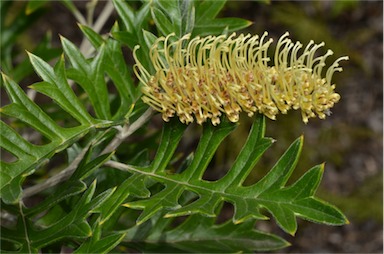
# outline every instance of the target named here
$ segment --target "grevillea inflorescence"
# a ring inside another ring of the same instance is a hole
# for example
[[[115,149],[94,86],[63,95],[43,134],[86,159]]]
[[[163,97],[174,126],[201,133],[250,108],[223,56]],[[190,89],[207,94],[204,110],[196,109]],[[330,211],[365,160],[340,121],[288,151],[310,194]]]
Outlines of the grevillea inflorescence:
[[[190,39],[190,33],[179,39],[173,34],[157,39],[150,50],[149,55],[155,71],[151,74],[140,62],[136,55],[139,45],[134,48],[135,68],[135,73],[142,83],[143,101],[158,111],[162,113],[162,118],[166,121],[177,115],[181,122],[188,124],[196,120],[199,125],[210,119],[213,125],[220,124],[220,115],[225,114],[231,122],[237,122],[241,111],[245,112],[250,116],[257,112],[263,114],[272,119],[276,119],[276,115],[280,112],[286,114],[289,109],[301,109],[303,122],[307,123],[309,118],[317,117],[324,119],[336,102],[340,100],[340,95],[334,91],[335,87],[331,82],[334,71],[343,71],[338,62],[349,59],[345,56],[338,58],[327,70],[323,78],[322,73],[326,58],[334,53],[330,49],[322,56],[315,56],[316,51],[325,43],[315,44],[312,40],[302,51],[303,45],[299,42],[293,43],[288,37],[288,33],[283,34],[278,41],[274,56],[274,64],[269,66],[270,59],[267,54],[273,39],[267,39],[267,31],[262,37],[240,34],[237,38],[235,33],[229,36],[210,36],[202,38],[198,37]]]

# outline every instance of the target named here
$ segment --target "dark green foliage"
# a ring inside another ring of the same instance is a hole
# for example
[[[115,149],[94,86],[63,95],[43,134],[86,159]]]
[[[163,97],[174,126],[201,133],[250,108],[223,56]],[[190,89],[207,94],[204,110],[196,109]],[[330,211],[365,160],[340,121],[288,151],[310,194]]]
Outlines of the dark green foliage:
[[[293,235],[297,229],[297,217],[315,222],[342,226],[348,221],[337,208],[315,197],[323,171],[323,165],[314,166],[292,185],[286,185],[299,159],[303,141],[302,137],[293,142],[268,173],[261,180],[250,186],[243,186],[244,182],[274,140],[265,136],[265,118],[261,115],[256,115],[246,142],[226,175],[216,181],[207,181],[202,179],[219,145],[238,126],[225,120],[218,126],[205,124],[196,150],[181,163],[183,171],[170,170],[187,127],[175,119],[163,124],[161,135],[151,133],[146,124],[152,113],[140,100],[140,87],[132,77],[132,65],[126,62],[122,48],[126,45],[131,51],[136,44],[145,49],[140,57],[143,64],[150,68],[148,50],[157,37],[174,32],[179,36],[189,33],[202,35],[226,33],[246,27],[250,22],[237,18],[216,18],[226,1],[158,1],[144,2],[136,9],[127,1],[113,0],[119,18],[108,36],[103,36],[84,23],[78,26],[94,48],[90,58],[68,39],[61,37],[62,53],[53,68],[47,61],[54,53],[41,57],[29,52],[29,62],[41,80],[28,86],[52,100],[54,107],[67,113],[69,119],[63,119],[64,125],[44,110],[43,106],[31,99],[15,80],[20,80],[28,70],[23,66],[11,70],[3,69],[2,86],[8,95],[9,103],[1,108],[1,148],[16,157],[14,162],[1,161],[1,199],[5,222],[1,226],[1,246],[4,250],[22,253],[59,252],[63,246],[73,249],[75,253],[102,253],[135,250],[145,252],[246,252],[275,250],[289,245],[286,241],[275,235],[259,231],[255,227],[256,221],[273,218],[283,231]],[[225,202],[232,204],[235,212],[230,219],[221,224],[216,222]],[[45,144],[36,145],[21,135],[26,126],[41,135]],[[28,10],[33,13],[49,1],[29,1]],[[52,178],[35,181],[29,178],[49,169]],[[71,12],[78,11],[72,1],[62,1]],[[152,150],[157,136],[162,136],[153,156]],[[12,38],[4,37],[1,44],[6,48]],[[138,140],[128,140],[126,144],[122,143],[135,132]],[[67,159],[55,160],[60,154],[68,154]],[[16,73],[14,78],[7,76],[7,72]],[[31,196],[36,195],[40,198],[35,201]],[[2,3],[2,12],[7,5]]]

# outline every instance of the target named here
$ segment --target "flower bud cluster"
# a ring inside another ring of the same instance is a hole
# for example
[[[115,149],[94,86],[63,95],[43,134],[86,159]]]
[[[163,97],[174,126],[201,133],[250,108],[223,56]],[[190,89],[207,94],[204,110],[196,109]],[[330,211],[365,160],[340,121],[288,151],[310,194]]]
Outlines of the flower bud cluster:
[[[327,70],[323,78],[322,72],[327,57],[333,54],[332,50],[327,51],[325,55],[315,56],[316,51],[325,44],[316,44],[312,41],[299,53],[303,46],[300,42],[293,43],[288,37],[288,33],[283,34],[278,41],[274,56],[274,63],[271,67],[268,63],[272,61],[268,56],[268,50],[273,40],[267,38],[267,31],[262,37],[240,34],[237,38],[235,32],[228,37],[224,35],[191,38],[189,33],[178,40],[173,33],[165,37],[158,38],[151,48],[149,53],[151,61],[155,71],[151,75],[138,60],[136,53],[139,46],[134,48],[135,68],[135,73],[142,83],[143,101],[158,111],[162,113],[162,118],[166,121],[177,115],[181,122],[188,124],[195,121],[199,124],[205,123],[209,118],[213,125],[220,124],[220,116],[224,114],[232,122],[237,122],[241,111],[246,112],[250,117],[255,113],[261,113],[272,119],[276,119],[276,115],[280,112],[284,114],[291,109],[301,109],[303,122],[307,123],[309,118],[316,117],[323,119],[330,113],[330,109],[339,101],[340,95],[334,92],[335,86],[331,82],[334,71],[343,71],[338,62],[349,57],[338,58]]]

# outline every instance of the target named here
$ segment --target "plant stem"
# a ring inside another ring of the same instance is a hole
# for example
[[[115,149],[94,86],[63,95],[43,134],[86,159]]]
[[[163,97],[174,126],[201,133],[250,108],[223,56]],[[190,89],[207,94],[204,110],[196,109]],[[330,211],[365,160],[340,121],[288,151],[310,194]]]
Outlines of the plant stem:
[[[98,17],[93,26],[94,31],[98,32],[99,33],[106,22],[111,15],[114,10],[114,6],[112,2],[113,1],[107,1],[106,6],[105,4],[104,8]]]
[[[129,172],[131,170],[135,170],[137,169],[129,165],[115,161],[109,160],[111,161],[107,161],[104,165],[109,167],[117,169],[123,171],[127,171]]]
[[[104,8],[92,26],[90,23],[87,25],[91,25],[91,27],[95,32],[99,33],[107,21],[114,10],[114,7],[112,1],[107,1],[104,7]],[[95,50],[91,45],[89,41],[85,38],[84,37],[79,48],[80,50],[84,55],[86,57],[90,56]]]
[[[70,165],[58,174],[55,175],[51,177],[47,180],[40,184],[35,185],[25,189],[23,192],[22,199],[32,196],[46,189],[54,186],[66,180],[70,177],[77,167],[80,162],[83,158],[89,148],[91,144],[91,143],[85,147],[76,158],[72,161]]]
[[[119,132],[103,151],[100,153],[103,154],[109,153],[113,151],[129,136],[139,128],[146,122],[148,121],[151,116],[153,112],[152,108],[150,108],[142,114],[135,122],[130,125],[129,124],[125,124],[121,130]]]

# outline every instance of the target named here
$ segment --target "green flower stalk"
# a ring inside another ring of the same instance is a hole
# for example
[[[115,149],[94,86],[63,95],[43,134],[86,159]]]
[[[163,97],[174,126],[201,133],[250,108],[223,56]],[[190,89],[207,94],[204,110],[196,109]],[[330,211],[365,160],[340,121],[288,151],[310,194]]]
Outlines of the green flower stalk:
[[[293,43],[288,37],[288,33],[283,34],[278,41],[274,56],[274,65],[269,66],[268,50],[273,40],[267,38],[268,33],[264,32],[263,37],[240,34],[237,38],[235,32],[229,36],[210,36],[203,38],[198,37],[190,39],[190,33],[179,39],[173,33],[165,37],[158,38],[151,48],[149,54],[155,73],[150,74],[139,61],[136,55],[139,46],[135,47],[133,54],[136,62],[134,69],[135,73],[143,84],[142,90],[143,94],[142,100],[158,111],[162,113],[162,118],[166,121],[177,115],[182,123],[191,123],[195,120],[199,125],[210,119],[213,125],[220,124],[220,115],[225,114],[231,122],[237,122],[241,111],[246,112],[250,117],[256,112],[261,113],[272,119],[276,119],[276,115],[280,112],[285,114],[291,109],[301,109],[303,122],[307,123],[309,118],[318,117],[323,119],[330,114],[330,110],[340,99],[340,95],[334,91],[335,87],[331,82],[334,71],[343,71],[338,62],[349,59],[345,56],[338,58],[327,70],[323,78],[322,73],[326,58],[334,53],[330,49],[322,56],[315,56],[316,51],[325,43],[316,44],[312,41],[299,53],[303,46],[300,42]]]

